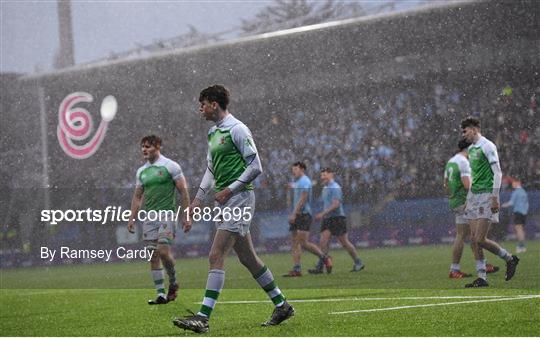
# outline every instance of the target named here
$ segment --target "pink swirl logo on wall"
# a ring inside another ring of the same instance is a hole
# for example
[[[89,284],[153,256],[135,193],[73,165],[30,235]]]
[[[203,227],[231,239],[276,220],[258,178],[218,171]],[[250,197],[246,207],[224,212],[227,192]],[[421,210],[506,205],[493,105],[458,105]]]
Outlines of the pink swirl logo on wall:
[[[84,159],[93,155],[99,148],[105,136],[109,122],[113,120],[116,114],[117,108],[117,102],[113,95],[106,96],[102,101],[100,110],[101,116],[101,120],[96,132],[89,140],[88,139],[93,129],[93,119],[87,110],[83,108],[74,106],[80,103],[88,103],[93,102],[93,96],[84,92],[75,92],[67,96],[60,105],[59,110],[59,120],[57,128],[57,135],[59,143],[63,151],[69,156],[75,159]],[[83,144],[77,144],[73,141],[83,141],[86,140]]]

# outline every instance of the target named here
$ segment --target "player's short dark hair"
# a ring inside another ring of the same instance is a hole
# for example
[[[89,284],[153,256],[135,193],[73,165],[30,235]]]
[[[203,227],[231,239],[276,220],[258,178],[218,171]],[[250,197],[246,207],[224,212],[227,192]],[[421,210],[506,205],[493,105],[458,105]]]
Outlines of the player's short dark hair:
[[[204,100],[208,100],[208,102],[217,102],[221,108],[221,109],[225,110],[229,104],[230,100],[230,93],[228,89],[222,85],[215,84],[202,90],[199,97],[199,102],[202,102]]]
[[[471,143],[466,141],[465,139],[461,139],[458,143],[458,147],[459,151],[461,151],[468,148],[471,144]]]
[[[334,173],[334,170],[332,168],[328,167],[325,167],[321,169],[321,173],[323,172],[330,173]]]
[[[145,136],[141,139],[140,144],[143,145],[146,143],[148,143],[153,146],[158,147],[160,147],[162,143],[162,142],[161,138],[155,135],[149,135]]]
[[[295,162],[292,166],[295,167],[295,166],[298,167],[302,168],[300,169],[306,170],[306,168],[307,168],[305,163],[300,161]]]
[[[473,127],[480,128],[480,120],[474,117],[470,116],[461,121],[461,128],[464,129],[468,127]]]

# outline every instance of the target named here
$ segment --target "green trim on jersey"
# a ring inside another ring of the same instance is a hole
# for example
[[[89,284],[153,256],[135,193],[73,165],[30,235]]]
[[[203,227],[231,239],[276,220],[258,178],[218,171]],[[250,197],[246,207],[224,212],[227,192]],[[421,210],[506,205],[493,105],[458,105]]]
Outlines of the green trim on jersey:
[[[139,175],[139,178],[142,184],[144,191],[144,196],[145,210],[175,210],[176,204],[175,184],[169,172],[165,166],[151,165],[141,171]]]
[[[209,151],[212,162],[212,168],[215,181],[215,191],[218,192],[226,188],[232,183],[237,180],[246,169],[246,164],[242,155],[232,140],[230,129],[225,130],[215,129],[214,131],[208,134]],[[252,190],[253,186],[251,182],[245,186],[244,190]]]
[[[461,178],[461,172],[457,163],[451,162],[447,162],[445,169],[449,189],[450,193],[449,196],[449,200],[450,208],[454,209],[466,203],[467,191],[463,185]]]
[[[469,154],[469,160],[471,168],[472,176],[472,182],[471,189],[472,193],[476,194],[485,193],[489,193],[493,192],[493,186],[494,174],[492,170],[488,159],[484,153],[481,146],[470,146],[468,150]]]

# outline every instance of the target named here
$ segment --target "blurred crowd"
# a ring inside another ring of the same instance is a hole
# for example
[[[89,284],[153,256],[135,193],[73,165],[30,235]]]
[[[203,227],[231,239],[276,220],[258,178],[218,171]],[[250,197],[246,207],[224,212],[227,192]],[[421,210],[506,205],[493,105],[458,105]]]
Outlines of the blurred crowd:
[[[354,100],[348,95],[327,103],[324,110],[318,108],[275,112],[264,118],[250,120],[266,171],[258,181],[258,185],[268,192],[260,192],[260,199],[269,200],[262,205],[281,205],[285,199],[287,183],[290,179],[290,164],[300,159],[308,163],[308,175],[317,180],[321,167],[331,166],[337,170],[337,176],[350,202],[365,202],[377,200],[391,194],[393,198],[436,197],[445,195],[441,187],[444,164],[455,152],[460,136],[459,121],[468,115],[476,116],[482,121],[482,133],[497,145],[504,175],[521,177],[528,187],[534,189],[540,188],[540,126],[538,122],[537,109],[540,87],[491,82],[480,87],[434,84],[402,90],[383,90],[363,98]]]

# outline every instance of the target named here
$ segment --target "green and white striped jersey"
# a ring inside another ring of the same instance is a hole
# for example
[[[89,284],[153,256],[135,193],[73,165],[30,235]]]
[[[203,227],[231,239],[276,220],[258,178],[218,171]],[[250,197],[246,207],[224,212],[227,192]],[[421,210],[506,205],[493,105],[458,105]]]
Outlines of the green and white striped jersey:
[[[471,190],[473,194],[488,193],[492,193],[493,191],[494,174],[492,170],[491,165],[499,162],[499,159],[496,146],[486,138],[482,136],[478,141],[470,145],[468,149],[469,158],[472,174],[472,181]]]
[[[175,210],[176,206],[176,202],[175,181],[183,177],[183,173],[179,164],[162,155],[153,163],[147,162],[137,170],[136,179],[136,186],[143,186],[144,202],[146,210]]]
[[[229,114],[215,126],[210,129],[208,133],[208,156],[207,154],[208,168],[212,171],[215,182],[215,191],[218,192],[226,188],[232,183],[238,180],[248,165],[246,162],[249,157],[252,161],[257,152],[257,150],[250,131],[245,124]],[[251,183],[245,185],[244,190],[250,190],[254,189]]]
[[[471,176],[471,168],[469,162],[466,157],[459,153],[455,155],[447,162],[444,173],[444,178],[447,180],[449,189],[449,203],[451,208],[454,209],[466,203],[467,192],[461,180],[462,177]]]

